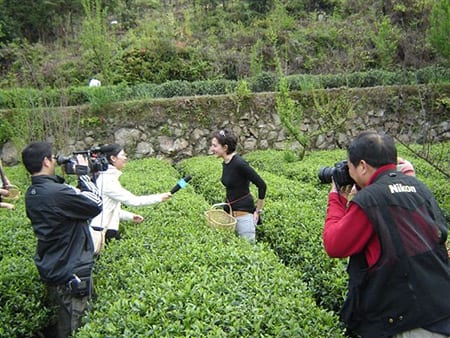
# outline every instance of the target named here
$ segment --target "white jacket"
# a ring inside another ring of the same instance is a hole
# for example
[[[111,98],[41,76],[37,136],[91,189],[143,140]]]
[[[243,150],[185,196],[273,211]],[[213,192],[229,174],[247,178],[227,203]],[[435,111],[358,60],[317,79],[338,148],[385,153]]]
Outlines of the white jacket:
[[[106,171],[100,172],[96,182],[103,200],[103,211],[97,216],[93,218],[90,225],[94,227],[98,227],[115,230],[119,230],[119,220],[126,220],[131,221],[135,214],[121,209],[121,204],[129,206],[145,206],[157,203],[162,202],[162,194],[158,194],[139,196],[135,195],[124,188],[119,181],[122,172],[110,164],[109,167]]]

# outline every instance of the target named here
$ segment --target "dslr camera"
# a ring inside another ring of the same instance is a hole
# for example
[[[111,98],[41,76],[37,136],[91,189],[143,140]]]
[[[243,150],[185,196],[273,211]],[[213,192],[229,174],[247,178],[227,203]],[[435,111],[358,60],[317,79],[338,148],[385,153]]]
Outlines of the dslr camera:
[[[336,163],[334,167],[323,167],[319,169],[318,176],[321,183],[331,183],[333,178],[335,183],[338,190],[343,186],[352,185],[355,183],[349,174],[349,170],[347,160],[343,160]]]
[[[108,161],[106,157],[100,152],[100,147],[96,147],[88,150],[77,151],[73,152],[73,156],[69,157],[60,156],[58,155],[56,159],[58,165],[63,166],[63,170],[66,174],[73,175],[85,175],[90,173],[94,174],[100,171],[104,171],[108,169]],[[88,167],[84,166],[78,164],[76,156],[80,154],[85,155],[88,160]]]

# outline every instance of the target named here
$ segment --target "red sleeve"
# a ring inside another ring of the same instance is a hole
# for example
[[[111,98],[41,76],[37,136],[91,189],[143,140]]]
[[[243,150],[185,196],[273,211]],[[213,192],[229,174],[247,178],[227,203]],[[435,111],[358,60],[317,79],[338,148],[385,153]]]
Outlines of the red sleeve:
[[[325,250],[330,257],[337,258],[345,258],[364,251],[368,262],[369,266],[373,265],[378,259],[380,254],[380,245],[372,225],[363,210],[356,203],[349,203],[348,209],[346,205],[348,201],[337,193],[333,192],[329,194],[328,202],[328,206],[323,233],[323,242]]]

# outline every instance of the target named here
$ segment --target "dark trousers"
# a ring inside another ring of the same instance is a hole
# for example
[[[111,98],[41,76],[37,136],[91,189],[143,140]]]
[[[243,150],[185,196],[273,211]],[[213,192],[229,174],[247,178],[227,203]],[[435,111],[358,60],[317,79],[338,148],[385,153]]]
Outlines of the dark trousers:
[[[46,333],[46,337],[53,338],[63,338],[70,337],[81,325],[81,319],[88,307],[88,303],[90,296],[81,297],[72,295],[66,285],[51,286],[47,285],[48,293],[48,297],[50,304],[48,304],[54,308],[54,316],[51,324]]]
[[[121,239],[121,238],[118,230],[114,230],[108,229],[106,232],[105,239],[107,244],[110,240],[114,239],[119,240]]]

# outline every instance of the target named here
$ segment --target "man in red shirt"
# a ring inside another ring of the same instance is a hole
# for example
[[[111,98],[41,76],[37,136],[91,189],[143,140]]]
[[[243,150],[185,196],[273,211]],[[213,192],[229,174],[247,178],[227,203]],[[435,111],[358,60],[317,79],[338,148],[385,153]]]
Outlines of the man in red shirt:
[[[328,207],[323,234],[324,247],[329,256],[335,258],[350,257],[348,269],[349,277],[348,293],[340,316],[350,330],[364,337],[448,337],[450,332],[450,270],[445,244],[448,228],[445,218],[428,188],[416,178],[397,171],[397,152],[393,139],[387,135],[374,132],[364,132],[355,138],[348,148],[348,173],[358,186],[358,193],[348,202],[349,187],[342,188],[338,191],[333,181],[328,200]]]

